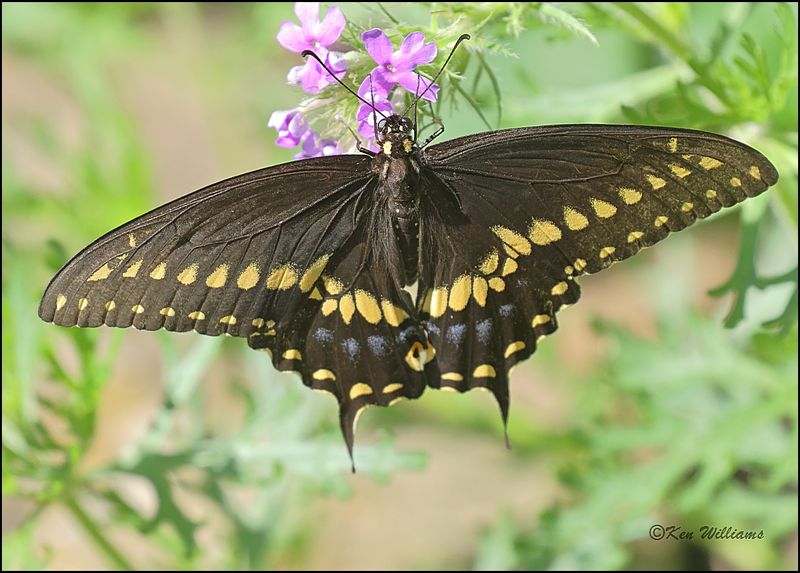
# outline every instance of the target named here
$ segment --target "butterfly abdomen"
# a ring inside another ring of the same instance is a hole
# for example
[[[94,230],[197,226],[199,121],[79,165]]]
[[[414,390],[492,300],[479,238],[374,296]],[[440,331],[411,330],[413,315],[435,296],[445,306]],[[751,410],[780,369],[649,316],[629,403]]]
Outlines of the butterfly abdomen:
[[[385,207],[391,222],[392,233],[399,249],[403,265],[403,274],[402,281],[405,286],[411,284],[417,279],[419,254],[419,213],[420,183],[419,170],[411,155],[399,157],[382,154],[374,159],[381,164],[381,189],[386,199]]]

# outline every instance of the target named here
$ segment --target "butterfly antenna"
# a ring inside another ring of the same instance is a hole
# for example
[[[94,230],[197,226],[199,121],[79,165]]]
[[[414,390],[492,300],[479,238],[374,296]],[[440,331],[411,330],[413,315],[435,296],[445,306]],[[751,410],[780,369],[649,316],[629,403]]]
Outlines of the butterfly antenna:
[[[440,69],[423,92],[418,95],[412,103],[407,107],[402,116],[405,116],[408,111],[412,106],[416,106],[418,100],[422,98],[431,88],[442,73],[450,61],[459,45],[464,41],[468,40],[472,37],[468,34],[462,34],[457,40],[446,60]]]
[[[378,110],[371,104],[341,80],[337,76],[320,58],[316,53],[310,50],[304,50],[301,54],[304,58],[309,56],[316,60],[333,78],[350,93],[363,103],[371,107],[371,108],[385,119],[388,117]]]

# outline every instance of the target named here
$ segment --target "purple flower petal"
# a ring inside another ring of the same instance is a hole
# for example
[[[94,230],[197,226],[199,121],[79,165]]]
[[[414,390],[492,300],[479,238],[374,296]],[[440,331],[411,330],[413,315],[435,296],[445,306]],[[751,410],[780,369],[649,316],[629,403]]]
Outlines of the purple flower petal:
[[[278,129],[284,124],[286,117],[292,112],[284,110],[279,110],[273,112],[268,122],[268,126],[273,128]]]
[[[399,53],[406,55],[412,54],[418,50],[424,44],[424,34],[421,32],[414,32],[407,35],[401,44],[399,49]]]
[[[319,144],[319,155],[324,156],[339,155],[343,153],[341,146],[338,141],[332,140],[322,140]]]
[[[293,148],[297,146],[300,142],[292,137],[290,136],[280,136],[276,139],[275,144],[284,148]]]
[[[334,52],[328,52],[325,58],[325,64],[340,80],[346,71],[346,61],[342,54]],[[306,91],[309,93],[316,93],[320,90],[328,85],[336,83],[336,78],[318,64],[316,70],[319,72],[320,76],[316,83],[317,92]]]
[[[290,84],[303,87],[305,82],[310,81],[312,82],[319,77],[319,65],[314,59],[309,58],[301,65],[292,67],[287,76],[287,80]],[[307,79],[305,78],[310,75],[313,77]]]
[[[309,58],[301,73],[300,84],[304,92],[311,94],[316,94],[324,87],[328,85],[326,77],[327,73],[323,69],[316,61]]]
[[[302,26],[304,34],[309,38],[313,37],[313,28],[319,21],[319,2],[295,2],[295,13]]]
[[[268,126],[278,130],[278,137],[275,143],[282,147],[296,147],[301,141],[310,131],[301,112],[297,110],[290,110],[286,111],[274,111],[268,122]]]
[[[431,82],[415,72],[408,71],[395,74],[398,83],[405,89],[413,94],[417,95],[424,94],[421,98],[430,101],[436,101],[439,88],[438,84],[433,84],[429,90],[425,91]]]
[[[410,71],[416,66],[429,63],[436,57],[437,48],[434,42],[423,44],[424,40],[424,35],[420,32],[414,32],[405,38],[399,50],[393,53],[391,60],[392,65],[399,71]]]
[[[377,145],[372,137],[368,138],[362,142],[362,146],[376,153],[380,151],[380,149]]]
[[[305,159],[317,156],[319,151],[316,134],[314,132],[310,132],[303,142],[301,150],[294,157],[294,159]]]
[[[314,27],[314,37],[321,46],[328,47],[337,41],[345,27],[346,23],[343,13],[339,7],[334,6],[329,9],[324,18],[319,24]]]
[[[289,134],[298,139],[301,138],[311,131],[310,128],[306,122],[304,117],[301,112],[297,111],[291,113],[288,121],[287,130]]]
[[[359,95],[370,102],[370,97],[374,95],[375,99],[388,97],[390,91],[394,87],[395,83],[382,67],[376,67],[362,82],[358,90]]]
[[[393,113],[393,104],[384,98],[375,98],[374,105],[375,109],[381,112]],[[372,116],[373,107],[362,103],[359,107],[357,112],[356,119],[360,121]]]
[[[325,58],[325,62],[329,69],[333,71],[336,76],[341,78],[342,74],[346,73],[347,67],[347,63],[346,59],[342,53],[330,51]],[[328,74],[329,77],[334,81],[332,77]]]
[[[374,127],[374,122],[379,121],[382,117],[380,113],[373,114],[373,110],[369,105],[361,104],[358,109],[356,118],[359,122],[357,129],[359,134],[366,138],[374,138],[376,131]],[[390,114],[394,113],[393,103],[386,99],[382,97],[375,99],[375,108],[379,111],[385,114]]]
[[[298,53],[311,48],[301,28],[291,21],[284,21],[277,35],[278,42],[285,48],[291,51]]]
[[[287,80],[289,84],[298,86],[301,85],[303,73],[307,64],[292,67],[287,75]]]
[[[321,65],[310,57],[302,66],[296,66],[291,69],[287,77],[288,82],[293,85],[300,85],[306,93],[315,94],[325,87],[336,82],[333,76],[323,69]],[[340,53],[328,52],[323,48],[323,52],[326,65],[341,79],[346,70],[346,61]]]
[[[393,46],[390,40],[382,30],[375,28],[362,33],[361,38],[369,55],[380,65],[384,65],[389,64],[393,53]]]
[[[305,50],[312,50],[322,57],[324,49],[337,41],[347,23],[342,12],[338,7],[331,7],[323,20],[319,22],[319,3],[297,2],[295,6],[295,12],[300,22],[300,26],[290,21],[283,22],[277,36],[279,43],[289,50],[299,53]]]
[[[295,159],[306,159],[314,157],[326,156],[342,154],[343,151],[339,143],[333,140],[320,140],[318,134],[310,130],[304,140],[300,153],[295,155]]]
[[[373,138],[377,132],[373,126],[373,121],[370,115],[366,120],[360,121],[358,125],[357,132],[362,136],[366,138]]]
[[[413,93],[424,93],[424,100],[435,101],[437,97],[438,86],[433,86],[428,90],[430,82],[412,71],[418,65],[429,63],[436,57],[437,49],[434,43],[424,43],[424,35],[420,32],[411,33],[403,41],[399,50],[394,51],[390,40],[382,30],[376,28],[362,33],[362,39],[369,54],[379,64],[361,84],[358,94],[365,98],[370,91],[370,78],[372,82],[371,90],[383,97],[387,97],[396,84],[400,84],[403,88]]]

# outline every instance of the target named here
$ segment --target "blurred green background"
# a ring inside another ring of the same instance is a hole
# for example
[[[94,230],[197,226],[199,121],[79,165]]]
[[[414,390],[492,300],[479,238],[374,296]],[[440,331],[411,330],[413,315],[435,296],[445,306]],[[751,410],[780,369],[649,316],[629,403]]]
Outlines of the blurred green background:
[[[300,59],[274,41],[281,20],[293,18],[292,4],[3,4],[3,181],[3,568],[215,568],[736,569],[797,568],[797,4],[510,3],[401,5],[340,4],[349,22],[386,27],[392,18],[427,32],[449,25],[482,39],[463,61],[462,89],[441,110],[449,137],[493,127],[565,122],[640,122],[707,129],[735,136],[764,152],[781,172],[780,184],[759,198],[713,217],[604,273],[582,279],[583,301],[560,315],[560,330],[514,373],[510,435],[515,449],[506,452],[492,396],[429,393],[388,410],[372,408],[361,421],[356,449],[357,474],[351,476],[333,401],[276,372],[240,340],[132,331],[64,329],[40,322],[35,311],[46,282],[63,262],[95,237],[159,204],[231,175],[290,159],[293,152],[276,147],[266,122],[273,110],[295,107],[302,96],[284,77]],[[699,540],[702,525],[765,532],[759,540]],[[693,541],[651,540],[647,531],[656,523],[696,531]]]

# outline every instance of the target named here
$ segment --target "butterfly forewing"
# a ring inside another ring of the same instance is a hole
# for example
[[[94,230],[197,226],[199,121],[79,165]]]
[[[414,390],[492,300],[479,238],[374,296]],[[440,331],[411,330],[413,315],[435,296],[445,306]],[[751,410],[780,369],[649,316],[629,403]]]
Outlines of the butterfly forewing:
[[[38,310],[42,319],[66,326],[132,326],[142,329],[192,330],[211,335],[225,333],[248,337],[255,320],[282,320],[314,292],[306,274],[343,244],[357,227],[356,199],[373,184],[363,158],[326,158],[301,164],[293,163],[250,173],[211,186],[157,209],[105,235],[73,258],[50,282]]]
[[[507,130],[486,134],[477,142],[468,137],[431,148],[426,155],[431,169],[456,189],[464,190],[464,210],[479,218],[484,210],[494,207],[494,219],[486,222],[501,225],[505,221],[540,248],[535,256],[554,259],[558,253],[565,268],[577,264],[577,272],[596,272],[614,261],[621,260],[697,220],[761,192],[778,180],[776,170],[759,152],[725,137],[696,131],[632,126],[588,126],[578,125]]]

